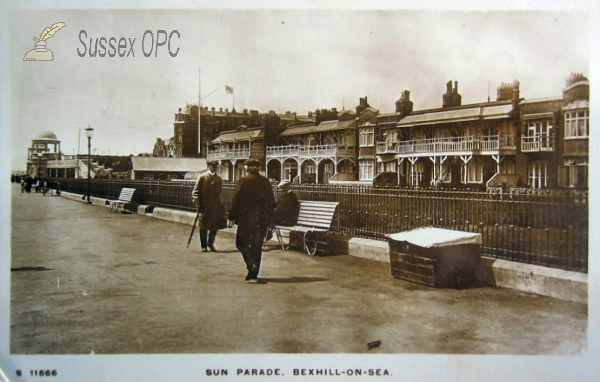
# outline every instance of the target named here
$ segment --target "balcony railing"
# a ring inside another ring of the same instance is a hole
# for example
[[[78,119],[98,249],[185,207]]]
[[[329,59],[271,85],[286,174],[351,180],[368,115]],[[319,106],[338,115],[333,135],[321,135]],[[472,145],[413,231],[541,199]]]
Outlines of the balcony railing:
[[[267,147],[266,152],[267,157],[282,156],[298,156],[299,154],[299,145],[288,145],[286,146],[279,146]]]
[[[325,145],[307,146],[295,145],[281,146],[267,147],[266,153],[267,157],[286,156],[312,157],[323,156],[355,156],[355,147],[340,147],[334,144],[335,145]]]
[[[218,150],[208,151],[207,155],[207,159],[211,160],[230,159],[246,159],[250,157],[250,149],[220,149]]]
[[[301,146],[299,154],[302,157],[332,156],[353,156],[355,153],[355,148],[338,147],[335,143],[332,145],[327,145],[305,146]]]
[[[532,136],[522,136],[521,143],[521,152],[542,152],[546,151],[551,152],[555,150],[554,143],[554,139],[553,135],[546,133],[537,133]]]
[[[488,150],[515,149],[514,137],[510,136],[492,135],[487,136],[471,137],[443,138],[417,139],[416,140],[402,141],[396,143],[390,142],[382,142],[377,145],[377,154],[393,153],[404,154],[410,153],[445,152],[473,151],[478,150]]]

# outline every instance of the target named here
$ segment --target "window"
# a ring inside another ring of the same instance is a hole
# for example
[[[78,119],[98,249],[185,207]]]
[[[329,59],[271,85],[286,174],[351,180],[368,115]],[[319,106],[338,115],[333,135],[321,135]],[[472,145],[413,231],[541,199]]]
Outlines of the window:
[[[374,161],[372,160],[364,160],[359,163],[359,179],[362,180],[372,180],[374,175]]]
[[[284,163],[284,171],[283,175],[282,180],[285,179],[292,181],[297,175],[297,164],[298,163],[289,161]]]
[[[450,163],[443,163],[442,166],[442,172],[441,176],[442,182],[446,183],[450,183],[452,179],[451,178],[451,167]]]
[[[219,168],[220,171],[219,172],[223,180],[229,181],[230,165],[230,163],[226,161],[224,161]]]
[[[304,173],[307,174],[315,174],[316,172],[316,165],[311,161],[310,161],[306,163],[304,167]]]
[[[417,162],[412,165],[410,181],[410,185],[416,187],[420,186],[422,183],[424,175],[425,169],[425,164],[422,162]]]
[[[374,144],[374,132],[373,128],[361,128],[360,131],[360,142],[359,142],[361,147],[368,146],[373,146]]]
[[[570,187],[584,188],[587,187],[588,169],[588,163],[576,163],[572,160],[570,164],[569,162],[566,167],[566,178],[567,186]]]
[[[533,188],[538,189],[547,187],[548,183],[547,164],[546,162],[533,162],[529,164],[528,175],[529,185]]]
[[[577,138],[588,137],[589,110],[581,110],[579,111],[573,111],[565,113],[565,138]]]
[[[381,163],[381,172],[397,172],[397,161],[394,160],[394,161],[385,162]]]
[[[477,164],[473,163],[468,165],[468,174],[467,183],[482,183],[483,181],[483,165],[481,164]]]

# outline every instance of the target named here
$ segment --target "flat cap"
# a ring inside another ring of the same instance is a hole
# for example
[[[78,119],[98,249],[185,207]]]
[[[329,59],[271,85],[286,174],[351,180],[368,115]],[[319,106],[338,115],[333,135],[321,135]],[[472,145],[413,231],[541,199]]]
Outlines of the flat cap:
[[[209,160],[211,161],[207,161],[207,166],[210,165],[218,166],[219,164],[217,160]]]
[[[262,163],[260,160],[254,159],[251,158],[251,159],[246,160],[244,163],[244,165],[249,166],[262,167]]]
[[[291,184],[289,180],[283,180],[281,181],[280,181],[277,187],[280,188],[285,187],[283,186],[287,185]]]

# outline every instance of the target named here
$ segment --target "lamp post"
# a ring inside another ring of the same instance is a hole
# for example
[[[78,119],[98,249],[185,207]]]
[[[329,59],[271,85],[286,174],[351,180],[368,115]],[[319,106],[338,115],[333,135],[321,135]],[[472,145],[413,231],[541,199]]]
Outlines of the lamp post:
[[[93,133],[94,129],[89,126],[85,129],[88,141],[88,168],[87,173],[88,171],[87,178],[87,203],[90,204],[91,202],[91,140]]]
[[[40,179],[41,167],[42,153],[40,152],[36,152],[36,155],[38,159],[38,183]]]

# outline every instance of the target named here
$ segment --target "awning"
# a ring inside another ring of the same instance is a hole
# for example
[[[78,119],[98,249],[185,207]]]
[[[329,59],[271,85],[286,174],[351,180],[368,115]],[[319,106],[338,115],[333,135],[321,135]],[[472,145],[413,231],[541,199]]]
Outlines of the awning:
[[[243,140],[254,139],[263,137],[263,129],[257,129],[255,130],[250,130],[230,132],[223,133],[210,143],[218,143],[239,141]]]
[[[481,119],[492,119],[509,118],[513,108],[511,103],[504,103],[499,105],[480,105],[472,107],[459,109],[424,112],[409,115],[397,123],[397,127],[407,127],[424,126],[445,123],[453,123],[471,121],[475,121]]]
[[[356,129],[356,120],[340,121],[335,120],[333,121],[328,121],[322,122],[316,126],[312,125],[308,125],[295,127],[290,127],[280,134],[282,136],[288,136],[308,134],[317,132],[332,131],[337,130],[352,129]]]
[[[534,120],[543,119],[554,118],[555,116],[553,112],[543,112],[545,113],[540,113],[524,114],[523,116],[523,120]]]
[[[407,127],[429,125],[433,124],[457,122],[471,121],[478,120],[480,115],[480,107],[471,108],[428,113],[409,115],[396,124],[401,127]]]
[[[484,106],[481,115],[485,119],[490,119],[509,118],[513,108],[512,104],[506,104],[504,105],[488,106]]]

